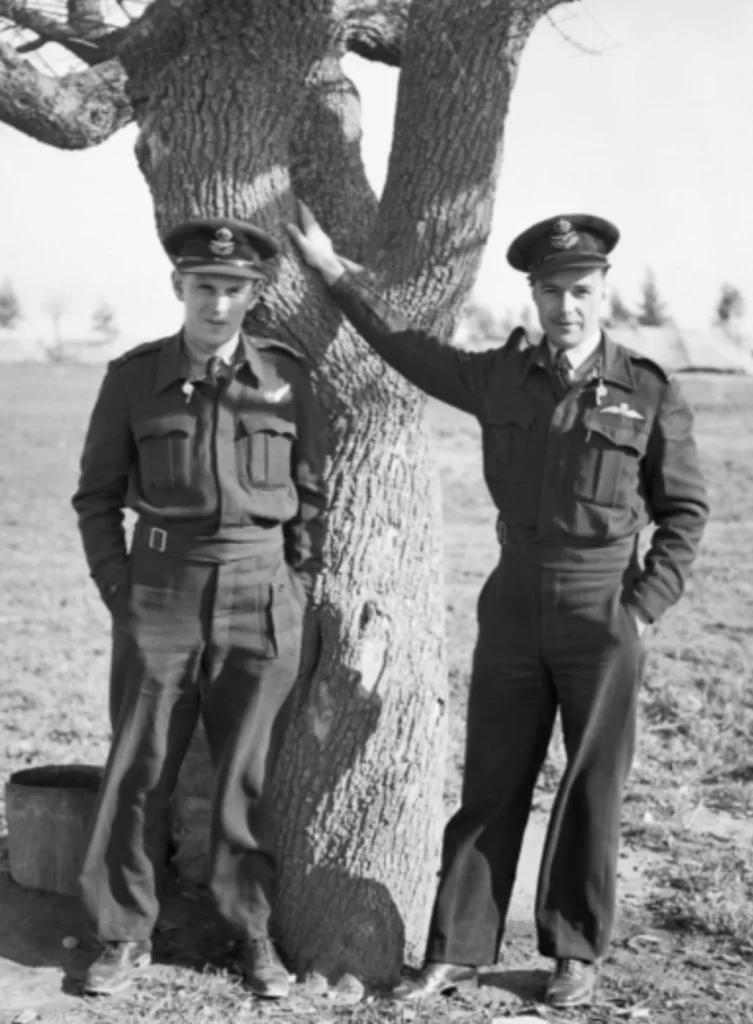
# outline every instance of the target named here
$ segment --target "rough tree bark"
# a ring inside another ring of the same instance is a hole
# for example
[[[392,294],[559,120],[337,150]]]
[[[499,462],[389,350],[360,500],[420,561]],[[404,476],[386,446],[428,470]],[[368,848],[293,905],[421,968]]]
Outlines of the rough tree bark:
[[[119,63],[125,87],[116,98],[105,84],[79,100],[84,128],[76,128],[66,84],[47,80],[0,48],[0,75],[5,67],[0,118],[51,144],[93,144],[88,111],[95,100],[110,108],[112,131],[118,126],[126,95],[140,128],[136,157],[153,195],[158,230],[190,216],[229,213],[256,221],[273,233],[285,249],[279,283],[258,317],[258,324],[297,345],[312,365],[326,414],[331,502],[325,573],[317,585],[316,607],[309,618],[304,669],[277,779],[282,871],[279,925],[284,946],[300,971],[316,969],[330,977],[350,971],[372,985],[393,981],[403,961],[421,959],[432,898],[440,834],[446,698],[440,497],[421,396],[382,364],[338,317],[319,285],[289,250],[283,224],[294,217],[296,195],[307,200],[346,256],[367,262],[394,303],[447,339],[472,285],[490,225],[508,103],[522,49],[538,19],[560,0],[231,0],[156,0],[128,31],[96,32],[101,60]],[[401,67],[394,140],[385,192],[377,204],[361,165],[359,99],[339,65],[346,48]],[[62,88],[57,119],[51,93]],[[0,17],[7,14],[11,0],[0,0]]]

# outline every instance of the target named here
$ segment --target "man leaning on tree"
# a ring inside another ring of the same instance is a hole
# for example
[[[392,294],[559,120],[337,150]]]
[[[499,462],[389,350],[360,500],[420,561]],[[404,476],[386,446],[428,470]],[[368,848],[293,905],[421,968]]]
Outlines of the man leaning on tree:
[[[480,353],[460,351],[413,327],[386,305],[355,266],[342,264],[308,210],[301,208],[302,228],[288,227],[306,261],[323,275],[333,298],[363,337],[388,363],[424,392],[478,417],[482,430],[485,479],[498,511],[499,562],[483,586],[478,603],[479,630],[471,678],[461,807],[446,826],[441,871],[423,970],[416,981],[401,985],[396,994],[408,1000],[477,983],[477,967],[494,963],[498,952],[536,781],[559,708],[568,760],[551,813],[540,869],[535,911],[539,951],[557,962],[546,991],[549,1005],[562,1008],[592,1002],[598,961],[607,950],[613,925],[622,795],[634,748],[637,697],[647,628],[680,598],[709,513],[692,430],[692,415],[678,385],[654,362],[613,342],[600,326],[610,254],[619,237],[613,223],[591,215],[563,215],[538,223],[514,240],[507,254],[512,267],[528,275],[544,338],[535,346],[517,329],[502,348]],[[651,522],[655,527],[645,559],[638,557],[639,532]]]
[[[285,344],[243,333],[240,324],[276,275],[274,239],[251,224],[224,218],[179,224],[162,241],[174,265],[173,288],[183,306],[184,324],[176,335],[135,348],[110,364],[94,407],[82,455],[80,482],[73,499],[90,571],[113,618],[114,653],[111,684],[113,738],[81,877],[83,903],[103,948],[83,982],[87,993],[111,994],[129,985],[135,970],[149,963],[167,840],[167,805],[198,717],[203,720],[215,774],[210,835],[210,888],[221,917],[242,941],[245,979],[256,995],[280,998],[288,993],[288,976],[268,936],[275,891],[274,825],[268,790],[289,697],[298,673],[304,609],[321,561],[324,533],[323,445],[312,387],[300,356]],[[126,506],[138,515],[129,552],[123,521]]]

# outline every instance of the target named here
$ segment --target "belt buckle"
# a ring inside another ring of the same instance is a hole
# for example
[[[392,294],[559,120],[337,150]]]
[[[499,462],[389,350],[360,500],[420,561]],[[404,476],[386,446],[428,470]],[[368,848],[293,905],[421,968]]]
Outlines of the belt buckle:
[[[166,549],[167,541],[167,532],[160,528],[151,526],[148,537],[148,547],[162,554]]]
[[[496,533],[499,546],[503,548],[507,540],[507,530],[506,523],[498,517],[496,525]]]

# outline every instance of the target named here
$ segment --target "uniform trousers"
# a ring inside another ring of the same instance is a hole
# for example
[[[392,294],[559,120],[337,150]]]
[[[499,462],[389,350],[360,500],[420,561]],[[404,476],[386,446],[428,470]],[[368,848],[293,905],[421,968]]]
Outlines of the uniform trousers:
[[[136,545],[131,553],[128,599],[116,612],[117,649],[113,657],[111,692],[114,733],[80,879],[83,902],[95,933],[103,941],[144,940],[151,935],[159,910],[159,891],[168,835],[168,802],[199,716],[203,721],[214,769],[210,843],[210,888],[221,917],[240,938],[265,937],[276,887],[275,840],[270,794],[271,778],[299,665],[305,594],[283,559],[282,550],[257,554],[221,564],[189,561]]]
[[[643,658],[636,623],[624,600],[629,591],[630,559],[608,552],[574,553],[571,565],[566,553],[553,565],[536,564],[513,549],[503,548],[502,558],[482,589],[478,605],[479,632],[470,685],[465,760],[461,805],[446,827],[439,887],[428,940],[427,961],[486,966],[497,959],[537,775],[543,763],[559,707],[568,762],[554,802],[540,868],[535,910],[539,949],[544,956],[594,961],[606,950],[613,924],[622,793],[634,750],[637,692]]]

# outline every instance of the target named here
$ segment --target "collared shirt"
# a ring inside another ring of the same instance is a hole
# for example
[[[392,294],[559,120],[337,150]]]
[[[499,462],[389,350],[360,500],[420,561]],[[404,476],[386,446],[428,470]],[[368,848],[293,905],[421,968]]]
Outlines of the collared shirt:
[[[127,555],[122,512],[127,506],[151,523],[197,536],[225,538],[242,528],[282,524],[288,563],[297,571],[312,576],[321,566],[326,500],[323,439],[315,397],[304,364],[294,351],[279,342],[240,335],[235,374],[216,388],[203,377],[194,380],[186,373],[186,355],[180,334],[141,346],[110,363],[93,410],[83,450],[79,486],[73,498],[90,570],[101,590],[121,571]]]
[[[632,540],[652,520],[656,527],[642,570],[632,584],[630,599],[645,621],[654,621],[679,598],[708,516],[706,492],[692,430],[692,414],[677,385],[658,365],[624,348],[602,334],[600,377],[579,381],[563,393],[550,372],[551,358],[546,343],[522,348],[517,331],[501,348],[478,353],[458,349],[411,325],[385,303],[364,276],[347,273],[330,287],[330,294],[363,337],[390,364],[424,392],[476,416],[481,424],[485,479],[502,521],[536,544],[580,552]]]
[[[564,351],[568,366],[569,366],[571,379],[575,379],[582,374],[577,373],[584,365],[599,347],[601,340],[601,330],[597,331],[582,342],[575,346],[563,349],[554,345],[547,339],[548,348],[553,361],[557,358],[558,353]]]
[[[207,378],[207,367],[212,356],[198,353],[192,349],[184,334],[182,338],[182,370],[187,379],[202,380]],[[220,359],[221,363],[227,367],[232,366],[236,360],[240,345],[240,339],[232,339],[230,346],[224,346],[212,355]]]

